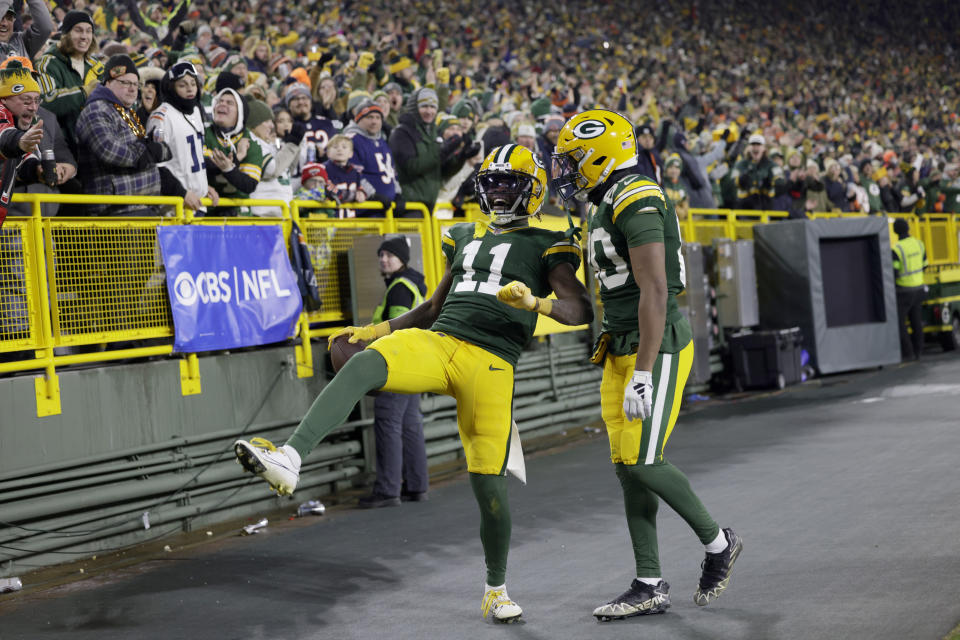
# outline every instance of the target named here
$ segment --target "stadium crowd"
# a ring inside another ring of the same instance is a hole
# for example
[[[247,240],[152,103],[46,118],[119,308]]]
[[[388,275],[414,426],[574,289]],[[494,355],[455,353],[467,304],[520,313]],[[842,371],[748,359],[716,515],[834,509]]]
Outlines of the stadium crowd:
[[[405,203],[467,202],[474,197],[471,177],[485,150],[512,140],[537,152],[549,170],[553,141],[566,119],[584,108],[608,108],[624,113],[636,126],[643,167],[667,189],[683,217],[689,208],[788,210],[792,218],[813,211],[960,212],[960,89],[956,86],[958,4],[926,0],[892,14],[880,0],[790,2],[666,1],[647,8],[625,1],[530,3],[416,0],[298,3],[264,0],[241,4],[219,0],[138,1],[2,0],[0,24],[0,102],[40,95],[40,105],[17,122],[43,121],[45,136],[33,161],[19,163],[15,190],[127,195],[180,195],[188,207],[203,212],[202,198],[272,198],[394,203],[402,216]],[[277,207],[220,207],[216,215],[278,215]],[[71,214],[143,214],[142,207],[86,207]],[[36,71],[24,97],[13,93],[24,67]],[[54,165],[40,162],[45,150],[52,150]],[[382,210],[360,210],[357,215],[380,215]]]

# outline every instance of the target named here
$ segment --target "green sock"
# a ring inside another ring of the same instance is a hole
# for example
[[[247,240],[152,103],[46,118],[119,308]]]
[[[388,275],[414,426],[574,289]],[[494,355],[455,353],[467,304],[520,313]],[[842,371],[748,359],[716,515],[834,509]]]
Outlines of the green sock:
[[[656,519],[659,502],[657,496],[643,485],[643,483],[630,472],[631,466],[616,464],[615,470],[622,486],[627,522],[634,553],[637,576],[654,577],[662,576],[659,560]]]
[[[317,397],[291,437],[286,443],[296,449],[302,459],[327,435],[346,420],[355,405],[368,391],[382,387],[386,383],[388,374],[386,363],[381,354],[374,350],[367,349],[353,356],[324,388]]]
[[[507,493],[506,477],[469,473],[470,482],[480,509],[481,519],[480,535],[485,557],[487,572],[486,583],[494,587],[505,584],[505,578],[511,531],[511,523]]]

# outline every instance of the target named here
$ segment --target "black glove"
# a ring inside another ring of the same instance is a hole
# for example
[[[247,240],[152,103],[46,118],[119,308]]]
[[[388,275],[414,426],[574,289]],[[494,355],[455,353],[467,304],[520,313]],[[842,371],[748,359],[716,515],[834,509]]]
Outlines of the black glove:
[[[721,139],[725,142],[727,142],[731,134],[730,129],[726,128],[721,135]]]
[[[147,141],[145,145],[150,158],[155,163],[161,163],[169,160],[172,158],[172,154],[167,144],[163,142],[153,141]]]
[[[306,126],[304,122],[294,118],[291,129],[282,137],[282,141],[298,145],[300,144],[306,132]]]
[[[452,136],[452,137],[443,142],[440,153],[442,161],[448,159],[456,150],[462,142],[461,136]]]
[[[329,50],[323,52],[317,62],[317,66],[322,68],[324,65],[335,57],[335,53]]]
[[[461,152],[461,156],[466,159],[472,158],[474,156],[481,150],[482,146],[481,142],[475,142],[468,147],[467,147]]]

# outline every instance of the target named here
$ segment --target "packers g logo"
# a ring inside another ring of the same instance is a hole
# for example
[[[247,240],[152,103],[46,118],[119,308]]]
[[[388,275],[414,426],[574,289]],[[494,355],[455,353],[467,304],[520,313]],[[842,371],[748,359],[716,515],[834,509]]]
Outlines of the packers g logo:
[[[600,136],[606,130],[606,126],[602,121],[590,119],[592,120],[586,120],[577,125],[573,130],[573,135],[578,138],[583,139],[591,139]]]
[[[13,95],[19,94],[24,91],[25,87],[23,84],[16,84],[11,87],[11,91]]]
[[[545,166],[543,162],[537,153],[533,153],[532,155],[533,159],[535,165],[540,168],[545,170]]]

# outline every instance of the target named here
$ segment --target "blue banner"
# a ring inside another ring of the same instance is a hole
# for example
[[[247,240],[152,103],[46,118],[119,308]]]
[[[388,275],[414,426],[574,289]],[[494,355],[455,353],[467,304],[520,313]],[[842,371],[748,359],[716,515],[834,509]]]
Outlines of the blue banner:
[[[174,351],[191,352],[218,350],[284,341],[292,336],[302,308],[296,277],[291,267],[281,227],[277,226],[218,226],[191,225],[187,226],[162,226],[157,229],[175,328]]]

